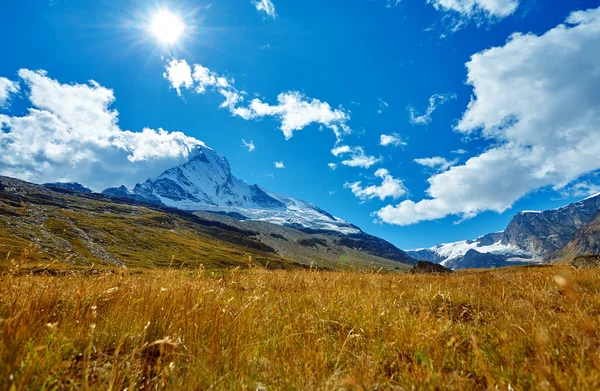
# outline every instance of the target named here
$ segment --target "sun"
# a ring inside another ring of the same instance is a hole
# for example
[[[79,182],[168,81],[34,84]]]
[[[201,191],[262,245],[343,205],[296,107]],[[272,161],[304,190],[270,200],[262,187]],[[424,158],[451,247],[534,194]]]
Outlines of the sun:
[[[178,16],[167,10],[158,10],[151,20],[151,31],[154,36],[161,44],[172,45],[176,43],[184,32],[186,25]]]

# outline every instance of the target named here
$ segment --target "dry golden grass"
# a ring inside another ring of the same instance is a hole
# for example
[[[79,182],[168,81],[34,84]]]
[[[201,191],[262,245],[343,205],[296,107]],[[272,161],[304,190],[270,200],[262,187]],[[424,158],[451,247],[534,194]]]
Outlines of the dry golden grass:
[[[198,270],[117,271],[95,274],[81,270],[58,275],[6,274],[0,277],[0,389],[30,390],[69,389],[203,389],[334,390],[411,389],[586,390],[600,389],[599,321],[600,317],[600,271],[581,271],[562,266],[556,267],[456,273],[450,276],[421,276],[348,272],[270,271],[259,269],[210,271]]]

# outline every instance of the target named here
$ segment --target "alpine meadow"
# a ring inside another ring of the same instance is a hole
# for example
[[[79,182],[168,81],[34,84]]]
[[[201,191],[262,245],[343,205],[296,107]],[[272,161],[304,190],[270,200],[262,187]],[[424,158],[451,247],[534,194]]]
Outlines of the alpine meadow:
[[[597,0],[456,0],[303,0],[168,0],[157,2],[137,0],[23,0],[0,5],[0,264],[0,390],[361,390],[424,390],[600,390],[600,63],[600,9]]]

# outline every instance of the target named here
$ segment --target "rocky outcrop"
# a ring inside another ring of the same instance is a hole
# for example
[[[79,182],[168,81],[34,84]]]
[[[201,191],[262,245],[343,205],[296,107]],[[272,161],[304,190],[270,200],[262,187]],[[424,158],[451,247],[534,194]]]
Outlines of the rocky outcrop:
[[[410,271],[411,274],[449,274],[454,271],[438,264],[425,261],[418,261],[417,263]]]

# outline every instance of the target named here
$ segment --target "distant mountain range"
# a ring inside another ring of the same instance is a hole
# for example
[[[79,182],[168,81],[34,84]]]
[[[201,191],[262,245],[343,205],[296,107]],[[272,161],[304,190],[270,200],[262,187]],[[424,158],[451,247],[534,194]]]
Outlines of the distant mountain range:
[[[204,219],[218,222],[239,229],[256,232],[263,243],[275,249],[279,255],[304,260],[326,260],[333,264],[346,257],[344,248],[373,257],[373,263],[390,261],[412,264],[418,259],[443,265],[453,269],[496,267],[573,259],[579,255],[600,253],[600,194],[557,209],[544,211],[523,211],[515,216],[504,231],[487,234],[476,239],[440,244],[431,248],[403,251],[383,240],[364,233],[361,229],[307,202],[273,193],[256,185],[249,185],[232,174],[230,165],[226,158],[210,148],[202,146],[195,149],[186,163],[172,168],[130,189],[123,186],[107,189],[102,192],[104,196],[172,208],[196,214]],[[44,185],[51,189],[72,191],[90,194],[90,189],[78,183],[51,183]]]
[[[76,183],[48,183],[42,187],[13,179],[0,177],[0,183],[10,184],[0,196],[0,228],[2,228],[2,194],[10,200],[16,195],[30,200],[31,209],[16,213],[24,219],[17,235],[40,231],[36,237],[20,237],[27,243],[59,243],[65,238],[56,238],[42,226],[26,228],[31,220],[29,213],[35,209],[44,210],[47,206],[39,199],[52,199],[57,208],[46,211],[46,219],[52,219],[52,214],[72,213],[77,196],[91,213],[99,213],[104,206],[98,206],[99,210],[95,210],[95,204],[89,200],[118,205],[139,205],[177,219],[182,215],[198,224],[218,225],[234,232],[242,232],[261,246],[279,256],[306,265],[313,264],[328,268],[373,266],[391,269],[405,269],[416,262],[403,251],[386,241],[365,233],[359,228],[307,202],[270,192],[256,185],[249,185],[234,176],[227,159],[208,147],[197,147],[186,162],[129,189],[123,186],[104,190],[101,194],[95,194],[86,186]],[[96,229],[86,224],[77,225],[72,218],[64,222],[66,232],[78,232],[87,236],[72,235],[75,241],[86,244],[76,254],[79,259],[84,259],[92,247],[104,254],[106,259],[114,263],[120,259],[111,250],[105,249],[95,241],[86,238],[96,236]],[[140,226],[139,241],[144,241],[145,230],[150,228]],[[67,248],[75,248],[71,242],[62,244]],[[134,212],[128,212],[123,216],[116,214],[119,220]],[[44,251],[57,253],[48,245]],[[129,249],[135,249],[135,245],[127,244]],[[236,243],[245,241],[236,237]],[[6,215],[12,215],[17,212],[10,211]],[[165,232],[167,238],[173,233]]]
[[[411,257],[441,264],[454,269],[495,267],[520,264],[556,261],[568,255],[572,259],[577,256],[589,253],[597,255],[600,251],[600,219],[598,215],[600,208],[600,193],[575,203],[557,209],[542,211],[526,211],[518,213],[511,221],[504,231],[485,235],[475,240],[463,241],[441,244],[428,249],[419,249],[406,251]]]
[[[201,211],[191,212],[128,198],[113,197],[51,184],[44,186],[0,176],[0,270],[12,261],[16,264],[31,261],[36,265],[46,264],[59,260],[79,265],[104,264],[132,267],[178,266],[195,267],[201,264],[207,267],[246,266],[250,262],[269,268],[314,267],[328,269],[383,268],[389,270],[408,270],[415,261],[390,243],[362,232],[345,234],[335,231],[314,231],[260,221],[238,219],[218,213]]]

